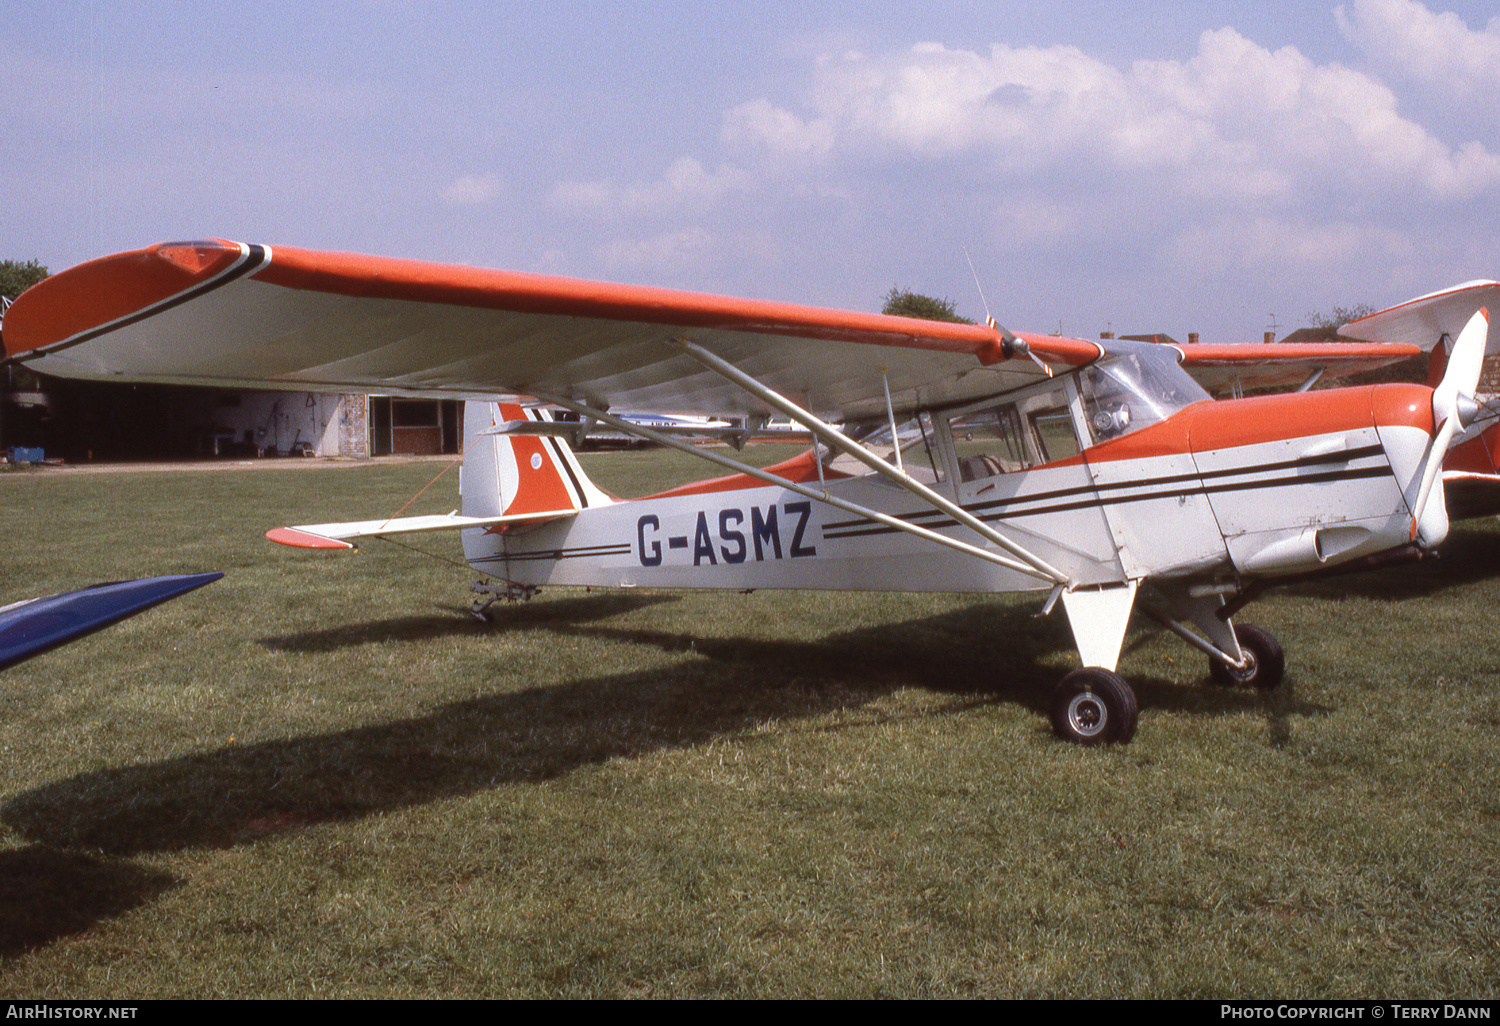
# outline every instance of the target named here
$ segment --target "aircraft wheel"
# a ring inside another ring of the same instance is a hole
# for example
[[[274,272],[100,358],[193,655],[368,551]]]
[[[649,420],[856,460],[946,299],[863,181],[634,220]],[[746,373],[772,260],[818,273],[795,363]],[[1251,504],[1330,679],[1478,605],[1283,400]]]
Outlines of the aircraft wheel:
[[[1231,667],[1214,659],[1210,659],[1210,673],[1215,683],[1232,687],[1251,687],[1263,690],[1275,689],[1284,679],[1285,663],[1284,652],[1276,638],[1266,629],[1250,624],[1235,625],[1234,631],[1241,648],[1248,658],[1248,665],[1242,668]]]
[[[1087,746],[1129,742],[1135,732],[1138,714],[1137,698],[1130,685],[1116,673],[1096,667],[1087,667],[1071,671],[1059,682],[1054,691],[1051,708],[1051,720],[1055,732],[1060,739]]]

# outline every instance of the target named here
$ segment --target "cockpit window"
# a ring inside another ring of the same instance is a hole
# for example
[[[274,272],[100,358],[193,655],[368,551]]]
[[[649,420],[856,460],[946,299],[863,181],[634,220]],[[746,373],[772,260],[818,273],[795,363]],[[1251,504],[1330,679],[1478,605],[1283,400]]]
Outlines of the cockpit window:
[[[1075,456],[1080,448],[1067,393],[1060,382],[1051,387],[994,405],[966,410],[952,416],[949,421],[961,481],[967,481],[1007,473]]]
[[[1111,355],[1079,372],[1079,382],[1087,423],[1094,443],[1122,435],[1160,421],[1188,405],[1209,398],[1208,394],[1180,368],[1170,351],[1155,352],[1145,349]]]

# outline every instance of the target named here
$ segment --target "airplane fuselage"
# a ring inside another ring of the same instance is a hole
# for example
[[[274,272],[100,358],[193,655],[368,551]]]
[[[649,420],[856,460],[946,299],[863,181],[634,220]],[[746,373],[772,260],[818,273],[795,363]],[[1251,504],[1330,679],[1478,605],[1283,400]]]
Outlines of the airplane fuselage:
[[[1409,500],[1431,436],[1430,390],[1419,386],[1388,385],[1192,404],[1156,424],[1020,472],[965,473],[958,456],[926,468],[935,488],[1081,585],[1235,574],[1253,578],[1300,572],[1401,546],[1414,539]],[[928,540],[745,475],[703,482],[657,496],[582,509],[576,516],[535,526],[465,531],[466,555],[473,568],[515,583],[622,587],[1006,592],[1050,589],[1054,582],[945,549]],[[894,483],[876,475],[811,477],[811,457],[786,471],[840,499],[988,548],[994,544]],[[1442,502],[1431,504],[1419,535],[1431,546],[1447,532]]]

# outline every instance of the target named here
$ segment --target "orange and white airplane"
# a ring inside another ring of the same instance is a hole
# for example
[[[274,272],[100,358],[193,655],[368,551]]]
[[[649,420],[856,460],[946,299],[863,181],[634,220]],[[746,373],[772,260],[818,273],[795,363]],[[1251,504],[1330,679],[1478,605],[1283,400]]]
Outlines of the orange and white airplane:
[[[1422,557],[1445,538],[1449,525],[1440,470],[1451,441],[1477,416],[1476,391],[1489,317],[1469,293],[1425,297],[1390,322],[1423,325],[1421,340],[1317,346],[1316,360],[1335,376],[1410,357],[1443,336],[1455,343],[1438,387],[1390,384],[1214,401],[1188,373],[1232,367],[1245,382],[1285,380],[1297,353],[1277,345],[1168,347],[1015,333],[993,325],[961,325],[410,261],[209,240],[166,244],[96,260],[48,279],[18,298],[3,322],[6,354],[45,374],[94,379],[467,398],[461,511],[455,515],[307,525],[270,531],[273,540],[312,548],[352,547],[360,538],[420,530],[460,529],[468,563],[487,578],[475,608],[551,585],[673,588],[1029,592],[1065,609],[1082,665],[1057,683],[1050,714],[1057,735],[1082,744],[1129,741],[1137,727],[1137,697],[1116,670],[1132,611],[1143,610],[1209,657],[1212,678],[1234,686],[1276,687],[1284,671],[1283,651],[1269,632],[1231,618],[1265,587],[1281,581]],[[727,475],[627,502],[595,488],[562,439],[578,425],[554,422],[555,409],[719,463]],[[815,437],[811,451],[766,469],[622,417],[642,411],[734,419],[749,428],[783,416]]]

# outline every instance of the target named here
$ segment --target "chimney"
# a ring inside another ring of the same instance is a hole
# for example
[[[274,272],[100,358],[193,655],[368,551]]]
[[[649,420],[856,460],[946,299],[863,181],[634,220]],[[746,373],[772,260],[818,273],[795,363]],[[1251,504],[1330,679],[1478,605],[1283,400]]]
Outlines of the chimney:
[[[1113,331],[1104,331],[1100,333],[1100,340],[1111,340],[1115,338]]]
[[[1190,332],[1188,336],[1188,344],[1193,345],[1199,342],[1199,332]]]
[[[1263,337],[1263,341],[1267,344],[1275,343],[1275,333],[1272,331],[1266,331]]]

